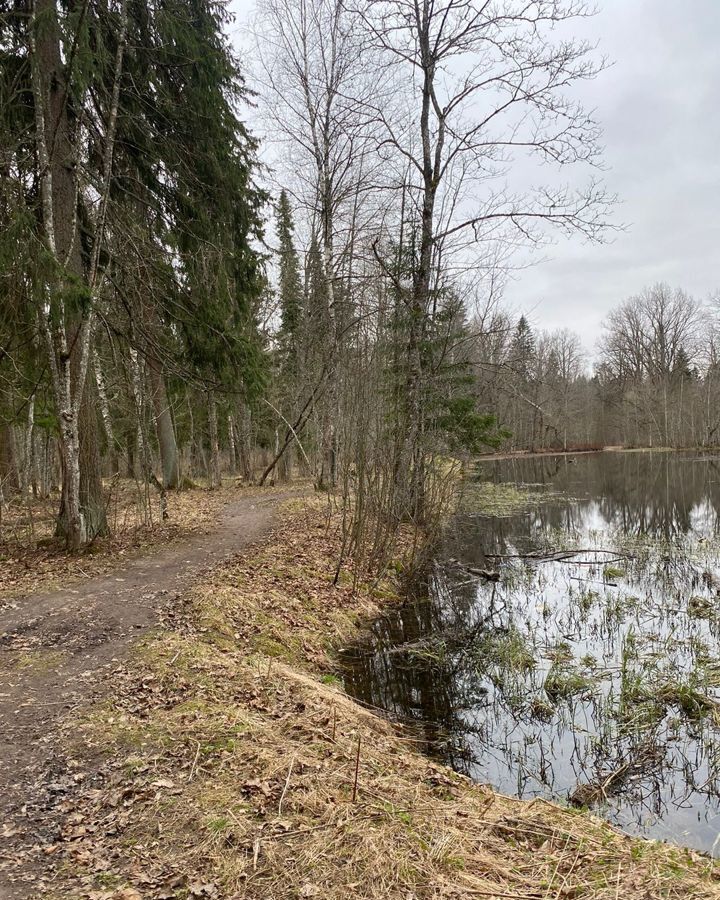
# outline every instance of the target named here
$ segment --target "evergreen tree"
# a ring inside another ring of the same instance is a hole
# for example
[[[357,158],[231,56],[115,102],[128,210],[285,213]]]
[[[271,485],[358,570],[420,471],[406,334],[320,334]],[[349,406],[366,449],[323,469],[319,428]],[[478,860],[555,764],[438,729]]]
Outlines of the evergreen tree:
[[[283,363],[283,374],[293,374],[297,369],[303,318],[303,299],[298,255],[294,243],[294,226],[291,207],[287,194],[283,189],[280,194],[276,212],[276,226],[279,245],[278,250],[279,275],[278,280],[278,289],[281,317],[279,337]]]
[[[11,206],[0,200],[0,258],[17,242],[20,227],[29,252],[18,273],[27,286],[41,330],[60,436],[63,476],[61,524],[73,548],[105,530],[105,502],[102,495],[95,378],[91,362],[98,317],[155,363],[171,359],[175,370],[216,387],[257,393],[263,382],[263,365],[255,318],[256,306],[264,286],[263,261],[256,248],[262,237],[261,209],[266,195],[255,186],[256,144],[237,115],[247,90],[225,34],[228,18],[224,5],[207,0],[166,0],[161,5],[122,0],[81,4],[36,0],[29,15],[22,4],[0,4],[0,134],[3,146],[2,185],[12,184]],[[168,411],[163,390],[160,406]]]
[[[521,315],[518,321],[510,348],[510,360],[511,366],[521,381],[526,383],[530,381],[532,373],[532,365],[536,354],[535,338],[531,328],[525,316]]]
[[[697,376],[697,369],[691,368],[689,357],[685,349],[681,346],[677,352],[671,374],[672,381],[678,383],[682,380],[690,380]]]
[[[327,357],[329,348],[328,344],[331,336],[331,323],[326,281],[323,268],[323,262],[320,248],[317,238],[313,235],[306,257],[305,270],[305,302],[306,318],[309,335],[309,349],[314,356],[324,361]]]

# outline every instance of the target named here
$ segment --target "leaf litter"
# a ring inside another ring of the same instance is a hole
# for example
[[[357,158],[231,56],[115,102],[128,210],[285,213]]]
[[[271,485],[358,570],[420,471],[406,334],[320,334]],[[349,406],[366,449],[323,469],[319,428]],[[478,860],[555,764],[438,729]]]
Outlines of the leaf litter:
[[[132,659],[109,674],[105,698],[73,718],[62,736],[74,769],[52,814],[58,831],[41,851],[54,861],[54,875],[41,896],[117,900],[165,900],[169,898],[374,898],[513,898],[517,900],[659,900],[720,898],[720,883],[714,862],[698,853],[625,836],[592,815],[539,800],[527,802],[503,796],[429,759],[416,749],[418,734],[361,706],[324,675],[337,670],[336,650],[360,631],[392,593],[390,586],[354,592],[349,577],[332,586],[339,535],[338,523],[313,503],[295,503],[264,545],[215,570],[166,614],[162,629],[139,645]]]

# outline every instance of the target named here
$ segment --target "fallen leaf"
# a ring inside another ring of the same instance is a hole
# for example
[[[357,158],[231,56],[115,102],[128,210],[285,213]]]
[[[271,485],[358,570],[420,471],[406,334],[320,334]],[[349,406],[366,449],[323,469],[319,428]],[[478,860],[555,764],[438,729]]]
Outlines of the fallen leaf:
[[[272,790],[268,782],[257,779],[250,779],[244,783],[243,788],[248,791],[259,791],[266,797],[271,795]]]
[[[189,893],[191,897],[217,897],[217,887],[215,883],[205,883],[195,882],[189,886]]]
[[[129,888],[123,888],[111,895],[113,900],[142,900],[142,896],[136,889],[128,887]]]
[[[150,786],[158,788],[171,788],[175,786],[175,783],[171,779],[167,778],[161,778],[157,780],[152,782]]]

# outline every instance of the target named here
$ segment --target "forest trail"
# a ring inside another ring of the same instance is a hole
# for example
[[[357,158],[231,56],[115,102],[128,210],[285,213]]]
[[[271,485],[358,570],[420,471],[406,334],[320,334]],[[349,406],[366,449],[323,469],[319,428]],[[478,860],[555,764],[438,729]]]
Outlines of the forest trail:
[[[64,717],[101,690],[102,676],[119,663],[133,642],[158,621],[162,611],[203,572],[259,540],[272,523],[277,506],[290,493],[256,494],[228,504],[216,525],[200,536],[195,535],[174,546],[136,559],[119,569],[68,588],[16,598],[0,611],[0,785],[0,900],[36,897],[32,883],[35,850],[52,841],[46,811],[61,800],[71,777],[55,749],[54,734]]]

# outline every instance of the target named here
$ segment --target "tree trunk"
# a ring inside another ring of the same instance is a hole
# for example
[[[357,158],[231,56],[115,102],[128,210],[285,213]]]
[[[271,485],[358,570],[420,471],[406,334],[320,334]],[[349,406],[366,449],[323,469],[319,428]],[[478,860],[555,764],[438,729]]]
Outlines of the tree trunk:
[[[34,418],[35,402],[34,396],[29,399],[27,409],[27,421],[24,436],[23,447],[22,490],[23,494],[29,494],[32,480],[33,448]]]
[[[88,379],[81,405],[78,427],[77,455],[70,441],[65,448],[74,452],[67,462],[75,467],[78,493],[77,500],[70,493],[74,485],[75,478],[70,479],[63,475],[61,498],[56,534],[66,540],[69,549],[79,549],[83,544],[108,533],[105,498],[102,483],[101,455],[99,451],[96,394],[93,381]],[[80,516],[79,530],[73,515]]]
[[[253,474],[251,446],[251,434],[252,430],[251,413],[249,407],[243,403],[241,407],[240,416],[239,450],[241,474],[246,482],[252,481]]]
[[[229,412],[227,417],[228,435],[228,442],[229,446],[231,471],[234,476],[237,471],[237,458],[233,419],[231,414]]]
[[[108,533],[108,527],[106,513],[106,501],[102,481],[102,463],[98,438],[97,393],[96,386],[92,379],[88,379],[81,406],[79,429],[80,445],[80,501],[85,520],[86,537],[88,541]]]
[[[109,191],[123,57],[127,28],[127,6],[123,1],[110,114],[106,128],[103,158],[103,185],[96,214],[94,239],[88,272],[83,264],[78,216],[77,142],[81,133],[71,121],[73,86],[67,82],[69,70],[61,52],[61,31],[55,0],[35,0],[30,21],[30,68],[44,240],[55,265],[39,319],[48,352],[55,405],[59,423],[63,484],[58,530],[65,535],[68,548],[74,550],[106,528],[96,432],[97,423],[86,386],[94,319],[94,300]],[[69,300],[80,284],[87,291],[80,310]],[[91,467],[82,481],[82,467],[85,463]]]
[[[110,462],[111,474],[114,475],[119,472],[119,461],[117,449],[117,445],[114,434],[105,384],[101,366],[97,351],[93,350],[93,363],[100,411],[108,447],[108,455]]]
[[[15,447],[15,439],[13,427],[9,424],[3,426],[0,432],[0,479],[5,489],[5,494],[19,490],[21,481],[16,458]]]
[[[221,485],[220,462],[218,432],[217,409],[215,396],[213,391],[208,391],[208,423],[209,429],[210,451],[209,479],[211,489],[219,488]]]
[[[174,425],[168,399],[164,375],[160,362],[151,355],[147,355],[147,362],[153,402],[163,476],[163,484],[166,489],[177,489],[180,483],[178,452]]]
[[[58,522],[58,531],[65,536],[69,550],[77,549],[86,541],[86,535],[80,502],[79,406],[74,400],[72,365],[76,341],[68,341],[64,296],[66,272],[82,280],[83,270],[77,233],[77,216],[74,153],[66,100],[69,94],[60,47],[60,31],[55,0],[36,0],[31,25],[31,68],[44,235],[50,252],[61,267],[58,276],[48,287],[48,297],[41,318],[51,366],[55,402],[59,423],[63,494]]]
[[[145,438],[144,417],[145,404],[141,366],[137,351],[130,349],[130,358],[132,373],[133,396],[137,418],[136,440],[138,464],[142,479],[147,480],[150,467],[150,460]]]

